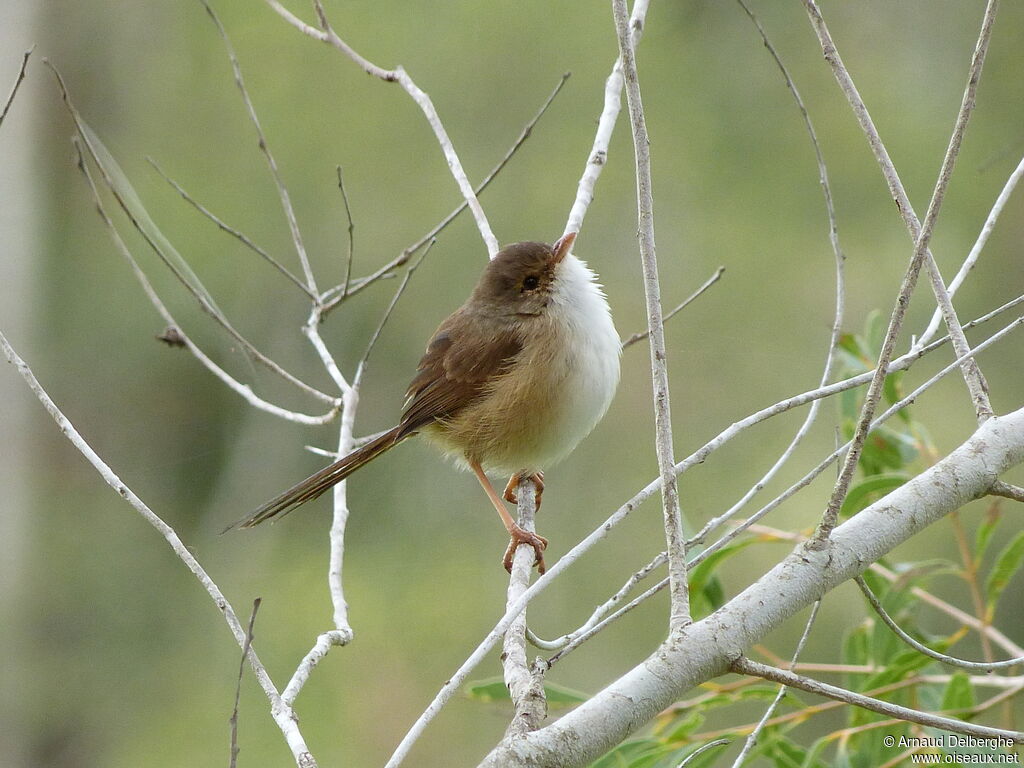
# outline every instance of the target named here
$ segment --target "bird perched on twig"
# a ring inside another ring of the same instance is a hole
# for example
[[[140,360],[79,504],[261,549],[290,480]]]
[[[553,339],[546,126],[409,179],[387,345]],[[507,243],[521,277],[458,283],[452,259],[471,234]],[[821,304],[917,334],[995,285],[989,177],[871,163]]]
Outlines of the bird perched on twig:
[[[535,480],[539,508],[545,469],[569,454],[600,420],[608,408],[619,380],[620,341],[606,300],[593,272],[570,252],[577,233],[567,233],[553,245],[523,241],[503,248],[488,264],[468,300],[442,323],[431,339],[406,394],[408,398],[399,423],[389,431],[280,494],[231,527],[248,528],[285,513],[319,496],[355,471],[408,438],[420,434],[476,475],[512,538],[502,562],[510,570],[514,550],[523,542],[533,547],[542,574],[547,540],[517,525],[484,472],[511,473],[503,497],[514,504],[517,485],[524,476]]]

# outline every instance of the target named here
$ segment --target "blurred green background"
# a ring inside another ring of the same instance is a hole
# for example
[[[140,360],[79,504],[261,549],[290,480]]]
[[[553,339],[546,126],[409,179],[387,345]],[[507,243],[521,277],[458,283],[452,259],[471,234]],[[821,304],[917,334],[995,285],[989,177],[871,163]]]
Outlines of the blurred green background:
[[[198,1],[5,0],[0,9],[0,88],[13,80],[23,49],[36,42],[28,79],[1,132],[0,326],[92,446],[182,537],[243,615],[260,595],[257,648],[279,687],[331,618],[326,588],[327,502],[321,501],[273,526],[219,537],[220,528],[323,463],[301,446],[335,444],[336,427],[299,428],[250,409],[188,356],[153,339],[164,329],[97,218],[69,142],[73,130],[43,56],[62,70],[79,109],[121,164],[154,217],[242,332],[285,367],[324,389],[332,386],[299,329],[308,311],[301,293],[187,206],[145,161],[149,155],[205,205],[297,270],[285,220],[214,28]],[[113,494],[60,434],[12,369],[0,368],[0,559],[0,765],[58,768],[225,765],[239,651],[212,603],[155,532]],[[735,2],[654,3],[638,59],[652,145],[662,295],[672,307],[723,264],[722,282],[670,324],[668,335],[677,457],[684,456],[739,417],[818,382],[833,306],[833,263],[812,149],[795,106],[752,25]],[[475,482],[414,441],[354,477],[344,575],[357,640],[323,662],[296,703],[305,736],[321,765],[381,765],[432,696],[502,613],[506,579],[498,561],[507,541]],[[573,76],[527,144],[481,199],[501,242],[560,235],[591,143],[616,45],[607,3],[380,2],[327,4],[337,30],[359,51],[383,67],[401,63],[432,97],[474,181],[494,165],[566,70]],[[336,52],[299,34],[257,0],[215,0],[290,192],[321,287],[342,281],[346,227],[334,169],[342,164],[355,220],[355,276],[373,271],[430,228],[461,199],[421,113],[400,88],[372,79]],[[920,214],[925,209],[960,99],[983,2],[824,3],[825,16]],[[859,331],[869,310],[891,306],[911,245],[865,142],[824,61],[799,3],[754,3],[809,105],[832,176],[848,279],[847,329]],[[625,352],[622,384],[608,417],[564,464],[550,472],[540,524],[553,561],[656,475],[647,351],[639,345]],[[1000,12],[974,116],[932,247],[948,281],[973,242],[996,195],[1024,150],[1024,6],[1007,2]],[[357,422],[358,435],[391,426],[428,333],[469,293],[486,255],[472,221],[464,215],[443,233],[410,285],[370,361]],[[645,316],[637,252],[632,147],[623,118],[575,251],[600,272],[621,334],[640,330]],[[659,504],[651,501],[573,569],[531,609],[531,626],[547,637],[571,630],[662,546]],[[803,418],[794,412],[749,432],[681,480],[684,512],[699,524],[731,505],[770,464]],[[666,602],[661,595],[556,667],[554,681],[593,692],[646,656],[663,637]],[[188,332],[218,361],[262,395],[312,413],[319,406],[252,364],[206,318],[126,225],[128,242]],[[456,697],[416,747],[410,766],[472,765],[504,732],[507,708]],[[1024,208],[1018,191],[956,304],[965,320],[1022,293]],[[349,375],[397,283],[385,280],[332,314],[322,334]],[[249,674],[242,683],[239,766],[286,765],[291,758]],[[962,382],[954,375],[915,406],[943,454],[970,434],[974,420]],[[1022,340],[1018,334],[980,357],[998,411],[1022,405]],[[833,447],[836,410],[827,404],[815,431],[767,493],[785,487]],[[829,661],[840,633],[862,617],[831,599],[804,658]],[[720,574],[730,595],[783,556],[784,545],[754,547]],[[827,476],[767,521],[788,530],[812,525],[830,488]],[[906,557],[956,556],[948,527],[937,526],[906,545]],[[923,330],[934,304],[923,280],[907,321],[912,332]],[[1023,643],[1020,606],[1011,600],[996,622]],[[800,627],[795,621],[770,638],[769,646],[787,656]],[[908,384],[949,361],[948,349],[914,369]],[[500,674],[495,652],[476,676]]]

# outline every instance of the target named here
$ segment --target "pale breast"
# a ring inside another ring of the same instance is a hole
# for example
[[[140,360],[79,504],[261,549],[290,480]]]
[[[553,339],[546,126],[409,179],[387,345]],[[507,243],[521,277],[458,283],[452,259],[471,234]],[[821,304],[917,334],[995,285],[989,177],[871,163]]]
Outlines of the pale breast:
[[[560,266],[547,311],[525,344],[516,364],[482,397],[450,421],[426,430],[430,437],[461,463],[468,456],[477,460],[488,470],[507,473],[544,470],[566,456],[594,428],[609,406],[619,380],[620,343],[607,304],[593,273],[574,256],[567,256]]]

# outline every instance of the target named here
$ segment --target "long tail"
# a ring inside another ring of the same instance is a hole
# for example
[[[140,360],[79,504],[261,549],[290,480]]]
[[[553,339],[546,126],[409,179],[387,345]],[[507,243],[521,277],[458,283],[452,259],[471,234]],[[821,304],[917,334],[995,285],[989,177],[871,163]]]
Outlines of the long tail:
[[[226,528],[224,532],[237,528],[250,528],[277,516],[286,514],[306,502],[316,498],[370,461],[399,443],[411,434],[400,435],[400,427],[396,426],[385,434],[319,471],[264,504],[252,514]]]

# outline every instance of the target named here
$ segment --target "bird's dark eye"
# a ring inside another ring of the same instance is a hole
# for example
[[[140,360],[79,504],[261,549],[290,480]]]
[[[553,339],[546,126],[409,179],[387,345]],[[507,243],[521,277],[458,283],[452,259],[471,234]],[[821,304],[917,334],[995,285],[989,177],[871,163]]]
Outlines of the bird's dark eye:
[[[539,278],[535,275],[529,275],[524,279],[523,284],[523,290],[528,291],[533,290],[537,288],[539,284]]]

